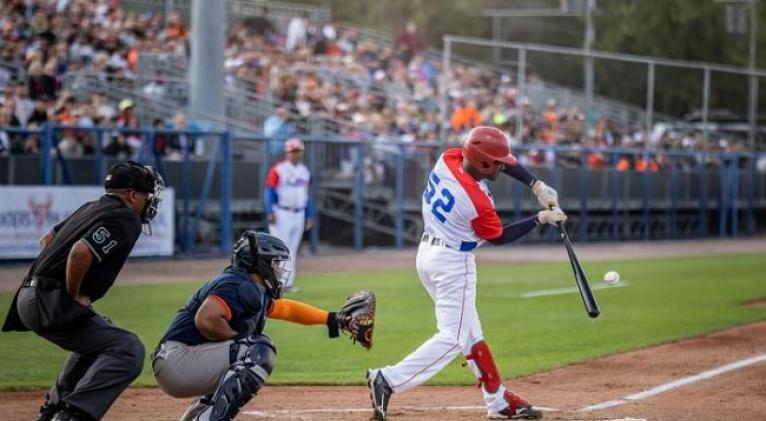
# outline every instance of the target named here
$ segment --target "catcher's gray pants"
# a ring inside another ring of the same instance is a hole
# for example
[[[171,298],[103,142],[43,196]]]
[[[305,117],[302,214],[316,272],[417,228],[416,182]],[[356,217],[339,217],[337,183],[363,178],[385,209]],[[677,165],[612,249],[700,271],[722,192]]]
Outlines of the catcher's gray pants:
[[[101,419],[116,399],[142,371],[144,360],[144,348],[137,336],[133,333],[117,327],[102,316],[95,316],[79,323],[76,327],[57,332],[37,333],[42,337],[64,349],[71,352],[55,384],[48,393],[47,403],[58,405],[66,403],[86,412],[96,419]],[[35,292],[33,288],[23,288],[19,295],[18,301],[21,319],[26,324],[36,317],[34,308]]]
[[[232,361],[231,348],[234,341],[228,340],[219,342],[213,342],[192,346],[176,341],[167,341],[159,346],[153,356],[153,371],[156,381],[165,393],[176,398],[185,398],[203,396],[211,394],[215,391],[222,376],[230,366]],[[237,354],[245,352],[247,348],[243,347]]]

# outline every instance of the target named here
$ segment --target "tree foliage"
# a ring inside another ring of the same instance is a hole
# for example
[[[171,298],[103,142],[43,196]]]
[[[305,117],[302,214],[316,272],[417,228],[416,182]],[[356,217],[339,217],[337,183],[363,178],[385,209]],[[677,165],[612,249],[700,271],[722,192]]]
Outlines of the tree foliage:
[[[596,33],[595,49],[621,53],[685,60],[710,62],[745,67],[748,62],[749,34],[729,34],[726,28],[726,6],[713,0],[599,0],[594,18]],[[440,48],[443,34],[450,34],[492,38],[491,19],[479,16],[484,8],[512,6],[515,0],[304,0],[298,2],[329,6],[335,18],[390,34],[398,33],[409,20],[415,21],[424,39],[433,47]],[[507,18],[502,20],[504,40],[528,42],[574,47],[583,46],[585,18],[548,17],[544,18]],[[702,73],[658,66],[655,75],[655,109],[662,113],[681,116],[700,107],[702,99]],[[646,66],[596,60],[596,92],[643,107],[646,97]],[[583,60],[545,54],[529,54],[530,71],[556,83],[581,89],[583,84]],[[715,73],[711,79],[710,108],[726,108],[744,115],[747,108],[747,78]],[[766,3],[759,3],[759,32],[757,45],[766,45]],[[481,59],[489,59],[488,49],[466,49]],[[758,48],[757,63],[766,63],[766,55]],[[505,52],[503,57],[514,58],[514,52]],[[766,93],[762,95],[762,104],[766,104]]]

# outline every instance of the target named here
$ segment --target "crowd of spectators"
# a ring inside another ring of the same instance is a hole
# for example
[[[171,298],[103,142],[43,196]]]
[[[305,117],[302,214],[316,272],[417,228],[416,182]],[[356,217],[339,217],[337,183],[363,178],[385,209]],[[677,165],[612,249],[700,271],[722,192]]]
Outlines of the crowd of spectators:
[[[230,83],[251,82],[245,85],[256,94],[283,104],[263,128],[267,136],[287,136],[279,131],[293,132],[302,128],[301,119],[321,118],[340,122],[339,130],[351,139],[365,137],[381,141],[436,143],[440,139],[453,144],[460,142],[466,132],[477,125],[490,124],[501,128],[510,134],[514,146],[525,146],[522,160],[530,166],[551,165],[553,160],[564,166],[587,165],[594,170],[616,165],[619,170],[657,171],[670,166],[673,161],[684,168],[697,164],[691,159],[673,160],[662,152],[668,150],[702,150],[712,152],[745,152],[744,144],[716,136],[703,139],[700,131],[675,129],[659,122],[650,130],[645,130],[640,122],[630,125],[623,121],[614,121],[594,113],[588,115],[576,106],[549,99],[537,107],[528,97],[520,97],[512,77],[481,66],[452,63],[450,77],[443,78],[440,61],[426,50],[414,23],[409,22],[391,44],[361,36],[356,30],[337,26],[332,21],[321,24],[309,22],[303,17],[296,17],[288,23],[284,38],[274,31],[263,37],[260,27],[245,20],[234,26],[227,39],[226,64]],[[647,162],[638,155],[614,156],[599,152],[589,152],[583,163],[579,150],[607,150],[611,148],[649,149],[659,153]],[[438,95],[444,89],[449,99],[448,126],[442,129]],[[528,92],[541,86],[541,81],[533,73],[527,82]],[[548,146],[568,146],[573,152],[552,154]],[[522,114],[521,131],[516,131],[518,113]]]
[[[651,132],[595,115],[588,115],[575,106],[550,99],[540,106],[519,95],[514,79],[483,66],[452,63],[450,76],[444,78],[440,60],[429,53],[414,23],[409,21],[392,42],[370,37],[332,22],[311,22],[307,16],[295,16],[283,27],[276,26],[264,11],[263,15],[247,18],[233,24],[226,39],[225,60],[227,83],[280,105],[263,126],[265,136],[279,140],[305,130],[304,121],[319,119],[332,122],[339,133],[349,139],[369,139],[423,144],[458,143],[466,131],[480,124],[492,124],[509,132],[514,146],[527,146],[521,160],[530,165],[549,165],[554,159],[561,165],[583,165],[580,153],[551,155],[548,146],[600,148],[623,147],[648,148],[657,151],[668,149],[702,149],[712,151],[737,151],[740,145],[723,139],[702,139],[699,133],[681,131],[658,125]],[[173,122],[137,120],[130,98],[112,105],[102,94],[81,100],[62,88],[62,77],[68,72],[87,72],[102,78],[135,78],[139,53],[157,53],[188,58],[188,29],[178,15],[138,14],[124,13],[113,0],[7,0],[0,7],[0,60],[11,67],[0,68],[0,84],[4,89],[0,111],[0,125],[34,129],[46,122],[89,127],[100,126],[134,129],[141,127],[170,128],[187,127],[181,114]],[[584,163],[594,169],[616,165],[620,168],[654,170],[670,164],[668,159],[659,159],[644,163],[637,157],[612,158],[604,153],[591,152]],[[0,131],[0,153],[37,153],[39,139]],[[63,131],[60,146],[62,153],[77,156],[93,151],[93,136],[81,132]],[[109,138],[106,153],[132,155],[141,147],[141,136],[118,130]],[[159,138],[153,152],[177,157],[184,147],[194,148],[194,142]],[[447,94],[449,105],[444,128],[438,99],[440,91]],[[25,75],[21,82],[13,81],[12,68]],[[533,74],[526,85],[530,90],[539,82]],[[520,131],[516,131],[517,116],[523,111]],[[279,142],[272,142],[273,154],[279,150]]]
[[[188,29],[177,14],[170,14],[165,20],[161,15],[125,13],[113,0],[7,0],[0,4],[0,95],[0,126],[37,131],[46,123],[86,127],[112,127],[124,130],[113,131],[105,140],[105,153],[129,157],[134,155],[142,143],[139,135],[126,129],[137,129],[150,122],[140,122],[134,111],[135,103],[128,98],[110,102],[103,93],[97,92],[87,98],[80,98],[65,89],[64,78],[68,72],[82,72],[92,74],[101,79],[134,77],[140,52],[161,52],[174,55],[186,55],[188,48]],[[66,156],[80,156],[94,152],[95,134],[86,131],[62,130],[59,139],[59,150]],[[2,130],[0,134],[0,154],[15,153],[38,153],[40,146],[40,135],[27,135],[20,131]]]

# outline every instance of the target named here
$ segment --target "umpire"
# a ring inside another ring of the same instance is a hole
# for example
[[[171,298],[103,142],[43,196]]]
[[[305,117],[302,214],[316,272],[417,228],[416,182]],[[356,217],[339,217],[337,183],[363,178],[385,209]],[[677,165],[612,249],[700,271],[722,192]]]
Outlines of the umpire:
[[[2,331],[33,331],[47,340],[71,352],[55,384],[50,390],[37,418],[38,421],[100,420],[120,394],[143,371],[144,347],[135,334],[115,326],[106,318],[96,314],[90,303],[102,298],[112,285],[141,233],[142,224],[149,224],[157,214],[164,183],[161,176],[152,168],[132,161],[112,165],[105,181],[105,194],[97,200],[85,204],[40,239],[42,250],[32,265],[17,292],[3,326]]]

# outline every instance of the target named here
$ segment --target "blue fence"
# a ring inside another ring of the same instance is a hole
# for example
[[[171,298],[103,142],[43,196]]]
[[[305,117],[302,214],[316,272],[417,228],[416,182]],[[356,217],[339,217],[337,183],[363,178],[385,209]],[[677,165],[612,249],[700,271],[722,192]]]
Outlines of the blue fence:
[[[655,151],[632,149],[540,148],[516,147],[513,152],[536,174],[559,190],[562,206],[570,216],[570,233],[579,240],[639,240],[752,235],[762,231],[766,213],[766,155],[759,153],[715,153],[699,151]],[[186,131],[48,126],[39,130],[0,129],[19,138],[39,137],[40,153],[0,158],[0,184],[101,184],[108,165],[117,158],[104,153],[117,132],[135,137],[132,158],[155,165],[177,192],[176,209],[178,225],[177,248],[186,254],[208,246],[211,238],[223,254],[229,251],[234,232],[262,224],[262,193],[267,169],[278,157],[279,141],[275,146],[262,136],[234,134],[224,131]],[[420,202],[426,178],[443,146],[435,144],[355,141],[339,138],[331,139],[306,136],[306,162],[312,174],[311,196],[320,217],[308,236],[313,250],[322,241],[361,248],[370,244],[388,244],[400,247],[417,240],[421,229]],[[537,211],[537,203],[526,187],[506,176],[490,185],[498,211],[507,219],[518,219]],[[90,137],[88,156],[68,157],[62,139],[74,133]],[[158,151],[158,144],[183,136],[196,147],[182,147],[169,158],[167,150]],[[555,233],[536,230],[523,241],[556,241]],[[218,235],[211,236],[211,225]]]
[[[232,244],[231,199],[232,195],[231,154],[230,134],[225,131],[185,131],[150,129],[104,128],[53,125],[49,124],[38,130],[11,128],[0,128],[0,132],[5,132],[18,143],[30,140],[39,145],[39,149],[35,155],[10,155],[20,161],[21,167],[18,173],[22,179],[17,181],[17,177],[9,164],[3,184],[29,184],[102,185],[109,165],[120,160],[133,159],[155,166],[163,177],[168,185],[175,187],[181,208],[177,219],[177,242],[181,252],[188,253],[193,251],[202,215],[205,211],[215,177],[219,177],[219,191],[220,219],[218,247],[221,253],[229,254]],[[178,163],[181,171],[169,171],[167,157],[157,149],[158,141],[162,136],[166,140],[184,137],[187,141],[178,148]],[[108,146],[106,140],[114,141],[113,135],[131,136],[138,145],[133,153],[107,156]],[[68,157],[61,140],[67,137],[78,138],[78,148],[85,144],[90,153],[80,151],[75,155],[87,155],[83,157]],[[196,148],[203,153],[203,157],[196,157],[191,145],[199,143],[205,146]],[[39,176],[30,178],[29,171],[36,163]],[[200,180],[200,168],[195,168],[204,163],[204,177]],[[197,195],[192,195],[192,187],[198,184]],[[194,199],[196,204],[193,214],[191,203]]]

